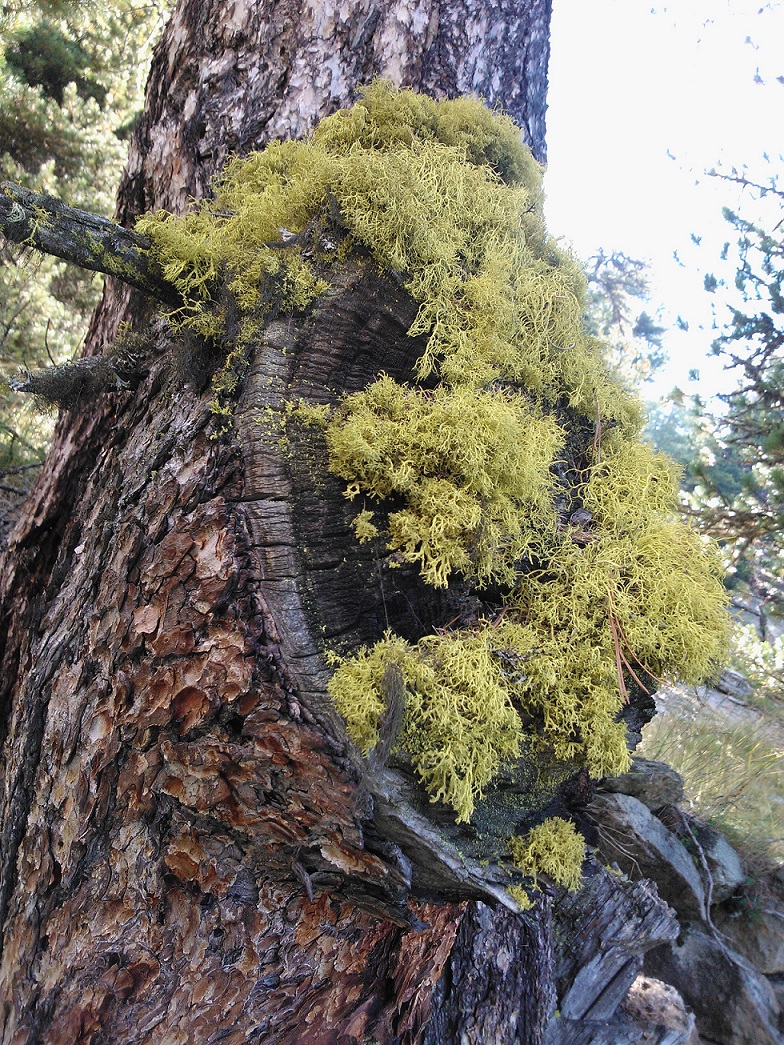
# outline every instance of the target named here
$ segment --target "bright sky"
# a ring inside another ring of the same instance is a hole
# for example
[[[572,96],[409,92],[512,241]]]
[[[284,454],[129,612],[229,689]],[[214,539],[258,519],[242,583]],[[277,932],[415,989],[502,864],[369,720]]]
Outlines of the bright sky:
[[[721,216],[721,206],[738,206],[738,192],[730,185],[705,175],[705,170],[747,167],[762,180],[782,165],[784,121],[784,0],[676,0],[666,3],[649,0],[554,0],[547,124],[548,166],[546,181],[548,222],[552,232],[572,242],[578,255],[585,258],[599,247],[651,260],[653,272],[652,306],[664,305],[669,323],[680,315],[690,323],[689,333],[672,332],[666,342],[672,363],[651,391],[662,395],[675,385],[707,395],[725,385],[718,360],[704,358],[715,332],[711,331],[711,298],[703,291],[703,273],[717,269],[721,246],[734,235]],[[690,368],[699,368],[703,380],[697,385],[687,380]],[[690,239],[691,232],[703,238],[698,249]],[[766,149],[774,162],[769,167],[762,158]]]

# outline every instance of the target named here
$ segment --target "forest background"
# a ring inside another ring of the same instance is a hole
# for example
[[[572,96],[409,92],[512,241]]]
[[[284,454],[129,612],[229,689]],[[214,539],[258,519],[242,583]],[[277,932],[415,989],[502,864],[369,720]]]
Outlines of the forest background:
[[[730,834],[754,866],[784,859],[784,791],[779,759],[784,750],[784,540],[784,224],[780,219],[782,157],[770,157],[764,174],[751,176],[742,166],[716,172],[736,206],[725,210],[726,242],[704,278],[705,293],[713,297],[717,329],[705,337],[704,352],[719,357],[729,368],[729,391],[709,402],[676,389],[667,397],[649,398],[654,379],[666,361],[667,331],[662,302],[651,301],[650,277],[645,262],[606,245],[584,260],[588,283],[585,323],[605,341],[609,362],[648,403],[650,439],[683,467],[682,511],[722,544],[728,569],[727,586],[737,625],[725,675],[703,691],[663,694],[662,713],[649,728],[643,747],[685,773],[693,807]],[[150,55],[169,8],[165,0],[98,0],[89,4],[73,0],[13,0],[0,6],[0,177],[111,217],[130,132],[140,111]],[[7,533],[45,458],[55,418],[7,387],[17,371],[53,365],[78,356],[92,311],[100,298],[103,278],[47,256],[29,257],[4,242],[0,250],[0,535]]]

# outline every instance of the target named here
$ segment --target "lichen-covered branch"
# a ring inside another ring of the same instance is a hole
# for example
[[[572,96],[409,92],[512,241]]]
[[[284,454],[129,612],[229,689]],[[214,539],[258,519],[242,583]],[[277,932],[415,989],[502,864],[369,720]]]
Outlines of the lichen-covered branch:
[[[123,346],[123,351],[111,353],[107,356],[92,356],[64,364],[35,371],[21,370],[18,376],[9,379],[9,386],[14,391],[33,395],[44,404],[69,408],[96,395],[109,392],[121,392],[136,388],[143,373],[140,360],[133,350]]]
[[[9,241],[34,248],[85,268],[115,277],[163,302],[175,304],[180,300],[177,292],[163,277],[157,265],[148,253],[149,243],[145,238],[103,217],[67,205],[58,199],[40,194],[8,182],[1,182],[0,187],[0,230]]]

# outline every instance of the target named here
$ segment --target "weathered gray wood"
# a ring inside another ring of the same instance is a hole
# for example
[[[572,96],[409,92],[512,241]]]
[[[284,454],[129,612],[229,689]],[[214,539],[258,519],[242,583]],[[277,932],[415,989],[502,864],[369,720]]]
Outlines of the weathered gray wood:
[[[149,240],[103,217],[67,205],[57,198],[40,194],[9,182],[1,182],[0,187],[0,230],[10,242],[23,245],[57,257],[86,269],[115,277],[163,302],[174,304],[179,301],[179,296],[172,286],[164,280],[159,268],[149,254]]]
[[[644,954],[653,947],[675,939],[680,931],[674,912],[659,898],[654,884],[645,880],[634,882],[610,873],[592,856],[586,866],[586,881],[580,892],[560,896],[553,908],[555,948],[555,976],[561,1015],[566,1020],[604,1021],[611,1018],[641,969]]]
[[[574,1020],[562,1019],[557,1022],[557,1028],[547,1040],[546,1045],[689,1045],[694,1039],[692,1029],[673,1029],[650,1023],[607,1021]]]

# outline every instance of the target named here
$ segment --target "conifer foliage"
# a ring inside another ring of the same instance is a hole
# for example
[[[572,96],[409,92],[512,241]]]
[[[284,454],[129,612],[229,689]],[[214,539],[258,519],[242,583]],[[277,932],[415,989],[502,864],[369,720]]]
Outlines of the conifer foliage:
[[[149,54],[167,5],[159,0],[137,5],[125,0],[101,0],[89,4],[62,0],[40,0],[32,5],[16,1],[3,5],[0,15],[0,178],[63,199],[66,203],[106,215],[113,213],[115,193],[127,149],[125,139],[141,101]],[[6,382],[22,367],[33,368],[73,358],[80,346],[89,317],[101,294],[101,279],[52,257],[20,258],[20,250],[4,241],[0,246],[0,377],[4,381],[0,403],[0,531],[5,529],[34,479],[47,447],[52,422],[10,391]]]
[[[739,178],[769,220],[753,221],[726,207],[724,215],[737,236],[737,270],[734,283],[743,300],[730,310],[729,321],[713,345],[713,352],[725,359],[738,378],[737,388],[723,396],[727,412],[717,420],[716,439],[743,466],[740,489],[722,483],[714,467],[701,469],[702,489],[700,510],[706,524],[717,536],[736,543],[739,553],[752,545],[761,546],[780,563],[784,547],[784,325],[784,240],[781,222],[777,220],[784,194],[775,176],[766,185]],[[706,276],[706,288],[710,291],[720,285],[714,276]],[[729,242],[724,249],[725,260],[731,250]]]

